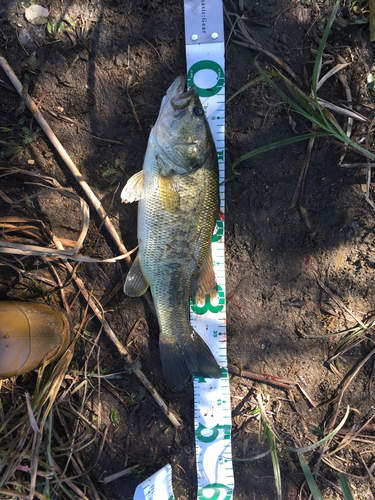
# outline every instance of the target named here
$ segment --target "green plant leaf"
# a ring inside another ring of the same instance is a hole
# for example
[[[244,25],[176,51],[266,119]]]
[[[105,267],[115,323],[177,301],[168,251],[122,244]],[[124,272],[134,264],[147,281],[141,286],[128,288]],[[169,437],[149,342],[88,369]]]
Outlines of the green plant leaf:
[[[311,139],[309,138],[325,137],[333,134],[330,133],[321,132],[311,133],[297,136],[285,139],[263,146],[243,155],[234,162],[232,166],[232,171],[237,175],[241,174],[234,169],[238,164],[247,159],[267,151],[298,142],[304,140]]]
[[[246,84],[233,94],[227,101],[227,103],[228,103],[238,95],[255,84],[259,82],[264,80],[264,76],[260,76],[255,78]],[[280,76],[280,72],[278,71],[272,71],[267,73],[267,76],[270,78],[278,76]]]
[[[257,57],[254,62],[256,67],[263,77],[286,102],[297,112],[304,116],[306,116],[306,111],[305,113],[304,109],[299,106],[288,96],[273,82],[257,63]],[[280,76],[282,76],[281,73]]]
[[[298,456],[300,464],[305,476],[309,486],[312,495],[314,500],[323,500],[323,498],[321,494],[314,478],[302,454],[298,452]]]
[[[102,177],[105,178],[111,175],[116,173],[116,170],[112,168],[111,168],[109,169],[108,169],[102,173]]]
[[[261,459],[265,457],[271,453],[271,449],[269,449],[269,450],[263,453],[252,457],[240,459],[241,458],[233,458],[233,461],[238,461],[242,462],[253,461]]]
[[[117,426],[120,422],[120,417],[119,413],[115,408],[111,409],[110,418],[111,421],[114,426]]]
[[[23,146],[12,146],[8,148],[7,149],[5,153],[6,156],[11,156],[11,155],[19,153],[23,151]]]
[[[339,476],[339,484],[343,493],[344,499],[347,500],[353,500],[353,498],[349,485],[347,481],[346,475],[342,473],[340,473]]]
[[[75,23],[70,17],[66,17],[62,20],[66,23],[74,30],[75,28]]]
[[[349,23],[352,25],[362,25],[370,23],[368,19],[362,19],[364,18],[361,19],[359,18],[354,21],[355,22]]]
[[[263,423],[270,447],[272,461],[274,473],[275,482],[277,494],[279,500],[282,500],[282,489],[280,469],[276,447],[275,438],[270,428],[264,420]]]
[[[58,36],[58,32],[59,26],[56,22],[52,17],[50,17],[48,18],[47,27],[47,32],[51,39],[57,40]]]
[[[23,141],[22,139],[22,144],[25,146],[33,142],[34,141],[34,137],[32,136],[25,135]]]
[[[368,5],[369,3],[370,19],[370,40],[371,42],[375,40],[375,0],[369,0]]]
[[[303,453],[314,450],[315,449],[322,445],[334,437],[336,433],[340,430],[345,423],[348,417],[350,411],[350,407],[348,405],[346,412],[346,413],[339,425],[329,434],[326,437],[319,441],[311,445],[304,447],[300,448],[296,448],[287,446],[287,449],[291,451],[299,453]]]
[[[315,61],[313,72],[312,82],[313,94],[316,100],[317,98],[317,85],[318,75],[321,64],[323,52],[333,23],[335,18],[340,4],[340,0],[336,0],[336,3],[329,19],[325,28]]]

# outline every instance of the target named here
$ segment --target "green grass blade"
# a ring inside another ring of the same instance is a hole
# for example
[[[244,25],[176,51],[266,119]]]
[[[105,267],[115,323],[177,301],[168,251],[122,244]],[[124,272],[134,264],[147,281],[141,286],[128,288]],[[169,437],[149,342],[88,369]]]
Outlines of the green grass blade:
[[[315,113],[311,103],[308,104],[307,99],[308,97],[285,77],[281,75],[291,92],[300,103],[305,102],[306,109],[305,109],[299,105],[282,91],[267,75],[260,67],[255,59],[255,64],[258,70],[264,78],[274,89],[294,110],[325,131],[326,135],[333,135],[339,140],[347,144],[366,157],[374,161],[375,161],[375,155],[364,149],[350,139],[339,125],[333,115],[319,105],[316,100]],[[320,111],[318,117],[316,110]],[[236,167],[236,161],[234,165]]]
[[[375,40],[375,0],[369,0],[370,21],[370,40],[371,42]]]
[[[283,75],[281,75],[290,92],[300,105],[304,108],[307,113],[315,118],[317,124],[321,124],[319,125],[322,126],[326,125],[322,121],[321,113],[321,109],[316,109],[321,106],[316,103],[317,102],[301,90],[286,77]],[[309,120],[311,118],[308,116]]]
[[[316,124],[321,128],[327,131],[332,132],[332,128],[325,118],[320,105],[316,101],[316,108],[319,109],[319,113],[318,118],[314,115],[313,110],[310,105],[307,104],[304,98],[303,103],[304,108],[299,105],[279,88],[267,75],[260,67],[255,59],[255,64],[258,70],[264,78],[274,89],[280,96],[284,100],[293,108],[295,112],[299,113],[307,119]],[[300,95],[304,93],[298,89],[297,95],[302,96]],[[301,104],[301,100],[295,96],[295,97]],[[297,88],[290,82],[291,87]],[[280,74],[280,75],[285,81],[285,77]]]
[[[363,328],[360,328],[360,329],[348,337],[339,344],[332,353],[331,358],[335,357],[338,353],[339,353],[352,341],[365,331]],[[343,332],[346,333],[348,332]]]
[[[274,473],[276,487],[278,499],[282,500],[282,491],[281,478],[280,469],[276,447],[275,438],[270,428],[264,420],[263,423],[269,443],[270,447],[272,461]]]
[[[256,149],[249,152],[243,155],[236,160],[235,161],[232,166],[232,170],[237,176],[240,173],[236,171],[235,168],[238,164],[247,159],[267,151],[298,142],[304,140],[311,139],[309,138],[326,137],[332,135],[332,134],[325,132],[318,132],[316,133],[311,133],[297,136],[281,140]]]
[[[255,78],[251,81],[246,84],[233,94],[227,101],[227,103],[228,103],[238,95],[255,84],[259,82],[264,80],[264,76],[260,76]],[[272,71],[266,74],[271,78],[276,76],[280,76],[280,73],[277,71]]]
[[[258,455],[252,457],[240,459],[241,458],[234,458],[233,456],[232,460],[235,461],[243,462],[252,461],[258,460],[265,457],[271,453],[271,452],[270,448],[268,451]]]
[[[337,0],[328,22],[324,31],[322,39],[320,44],[315,62],[313,71],[312,84],[313,95],[316,102],[317,106],[319,106],[317,96],[317,89],[318,79],[320,71],[323,53],[332,25],[336,16],[337,12],[340,2],[340,0]],[[319,107],[323,122],[328,126],[327,120],[323,113],[321,108]]]
[[[295,448],[287,446],[287,449],[294,452],[301,453],[311,451],[317,448],[325,443],[334,437],[334,436],[342,427],[345,423],[348,417],[350,411],[350,407],[348,406],[344,417],[340,423],[331,433],[321,440],[311,445],[305,447],[299,448]]]
[[[262,69],[258,64],[256,58],[255,61],[255,65],[256,67],[263,77],[274,89],[280,96],[280,97],[288,103],[295,111],[309,119],[309,114],[294,101],[279,88],[268,76]],[[280,76],[282,76],[281,73]]]
[[[308,466],[301,453],[298,453],[298,457],[303,471],[309,486],[312,495],[314,500],[323,500],[323,498],[321,494],[314,478]]]
[[[375,155],[369,151],[363,148],[353,141],[344,133],[344,134],[341,138],[341,133],[340,135],[340,139],[347,144],[366,157],[374,161],[375,159]]]
[[[324,31],[323,35],[318,51],[314,66],[313,73],[312,82],[313,94],[316,100],[317,98],[317,83],[319,70],[321,63],[323,53],[330,31],[338,10],[340,4],[340,0],[337,0],[328,22]]]
[[[341,473],[339,475],[339,484],[343,493],[344,499],[347,500],[353,500],[353,497],[348,483],[345,474]]]

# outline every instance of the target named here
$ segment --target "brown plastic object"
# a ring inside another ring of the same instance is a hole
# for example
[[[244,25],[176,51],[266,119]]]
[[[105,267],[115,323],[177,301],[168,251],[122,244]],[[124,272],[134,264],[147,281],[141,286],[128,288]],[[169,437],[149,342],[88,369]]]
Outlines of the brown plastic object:
[[[70,344],[72,333],[72,324],[67,314],[62,310],[46,304],[30,302],[6,301],[0,301],[0,378],[8,378],[26,373],[38,367],[45,357],[51,361],[58,359],[66,350]]]

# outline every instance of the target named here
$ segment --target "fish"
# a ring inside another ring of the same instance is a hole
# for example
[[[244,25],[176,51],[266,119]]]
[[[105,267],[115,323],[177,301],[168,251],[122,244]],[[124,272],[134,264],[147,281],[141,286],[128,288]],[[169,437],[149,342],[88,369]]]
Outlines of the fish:
[[[176,392],[184,388],[192,375],[208,378],[221,378],[222,370],[205,342],[189,323],[189,300],[193,295],[197,304],[204,303],[207,294],[212,300],[217,294],[217,285],[214,272],[211,248],[212,236],[219,211],[219,177],[217,153],[208,123],[197,92],[194,86],[185,92],[186,78],[180,75],[169,88],[162,101],[158,117],[150,133],[142,170],[130,177],[121,193],[121,201],[127,203],[138,201],[138,224],[137,228],[139,247],[138,253],[126,278],[124,290],[127,295],[133,297],[142,296],[150,286],[159,325],[159,349],[164,376],[169,387]]]

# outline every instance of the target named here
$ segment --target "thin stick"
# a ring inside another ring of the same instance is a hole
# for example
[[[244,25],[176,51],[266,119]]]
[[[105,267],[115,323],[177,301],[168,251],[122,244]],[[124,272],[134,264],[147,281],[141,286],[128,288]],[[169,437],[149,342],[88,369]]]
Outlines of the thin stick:
[[[328,429],[329,430],[333,429],[334,426],[339,412],[340,406],[344,393],[365,363],[375,354],[375,347],[358,365],[355,369],[351,376],[346,380],[342,388],[337,402],[336,409]]]
[[[29,109],[68,167],[95,208],[100,217],[104,222],[107,229],[119,248],[122,254],[126,254],[128,252],[107,215],[100,202],[84,179],[76,166],[71,159],[50,127],[29,95],[25,96],[26,103]],[[20,96],[22,96],[22,85],[4,57],[0,56],[0,65],[16,89]],[[129,264],[131,263],[131,259],[128,255],[125,260]]]
[[[324,83],[326,81],[332,76],[339,71],[340,71],[349,65],[351,63],[344,62],[346,63],[338,64],[330,70],[317,82],[317,86],[316,90],[318,91]]]
[[[364,460],[361,454],[360,457],[367,472],[371,479],[374,485],[375,483],[375,479],[371,471],[367,466],[367,465]]]
[[[132,111],[133,116],[136,122],[142,137],[144,137],[143,131],[139,120],[138,117],[136,110],[129,93],[129,87],[132,79],[130,76],[128,82],[125,86],[126,91],[127,95]]]
[[[128,346],[131,340],[139,325],[142,320],[143,318],[144,320],[144,313],[142,313],[139,317],[138,319],[132,328],[126,340],[126,345]]]
[[[248,372],[250,371],[241,370],[235,366],[231,365],[228,365],[228,371],[232,374],[247,378],[261,382],[270,384],[289,389],[293,386],[298,385],[294,381],[277,377],[271,375],[258,373]]]
[[[330,457],[328,456],[334,455],[340,450],[349,444],[351,444],[349,443],[360,435],[362,431],[367,430],[366,427],[374,418],[375,417],[375,413],[374,413],[359,430],[355,432],[355,433],[345,437],[340,445],[332,451],[325,454],[325,457]],[[349,430],[349,434],[353,431]],[[343,430],[341,429],[340,433]]]
[[[360,324],[363,329],[366,330],[369,328],[358,318],[349,310],[335,294],[328,289],[320,279],[317,272],[315,268],[315,266],[313,266],[313,271],[316,279],[321,288],[336,302],[336,304],[349,314],[358,324]]]
[[[234,16],[236,18],[238,29],[233,29],[234,34],[238,37],[240,41],[234,39],[234,43],[244,46],[249,47],[250,49],[258,51],[267,55],[271,58],[282,67],[285,71],[289,73],[296,82],[300,85],[302,85],[301,81],[292,69],[278,57],[271,52],[264,48],[253,38],[244,22],[246,18],[235,13],[228,13],[224,6],[224,12],[231,24],[230,16]]]
[[[315,140],[313,136],[309,141],[304,160],[301,170],[299,178],[297,184],[290,207],[290,208],[294,208],[300,200],[304,187],[311,157],[312,150]]]
[[[371,168],[375,168],[375,163],[371,163],[371,161],[369,164],[365,163],[359,163],[343,164],[339,164],[340,167],[349,168],[357,167],[358,168],[365,168],[369,165]]]

